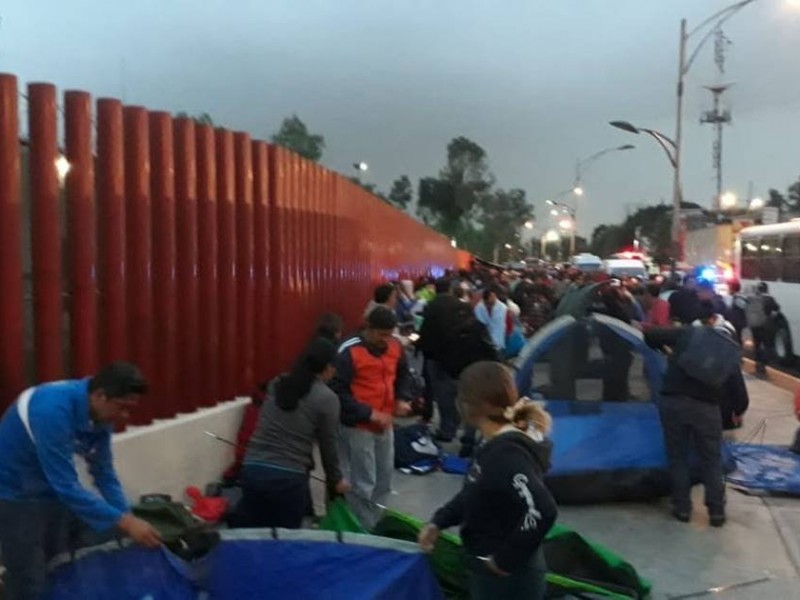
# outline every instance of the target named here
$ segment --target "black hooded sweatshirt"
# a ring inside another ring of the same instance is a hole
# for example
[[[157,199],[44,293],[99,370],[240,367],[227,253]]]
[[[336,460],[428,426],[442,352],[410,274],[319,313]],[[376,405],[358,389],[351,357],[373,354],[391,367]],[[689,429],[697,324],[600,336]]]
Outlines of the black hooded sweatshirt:
[[[491,557],[502,571],[513,573],[529,561],[556,520],[557,510],[554,500],[542,482],[543,475],[550,466],[551,443],[547,441],[537,442],[527,434],[509,426],[507,431],[501,432],[480,448],[462,490],[447,504],[436,512],[431,522],[442,530],[460,524],[462,540],[468,553],[477,557]]]

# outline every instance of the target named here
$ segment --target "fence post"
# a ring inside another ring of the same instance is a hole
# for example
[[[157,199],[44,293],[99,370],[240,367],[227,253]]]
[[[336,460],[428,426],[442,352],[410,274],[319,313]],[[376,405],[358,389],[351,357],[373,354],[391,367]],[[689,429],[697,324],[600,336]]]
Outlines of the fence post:
[[[237,298],[236,371],[236,395],[247,395],[255,384],[254,365],[254,312],[255,308],[253,264],[254,244],[254,208],[253,203],[254,183],[251,139],[249,134],[238,132],[234,135],[235,155],[235,176],[236,254],[237,267],[236,272]]]
[[[25,346],[24,333],[22,245],[22,220],[20,190],[20,152],[18,118],[18,94],[16,77],[8,74],[0,74],[0,183],[0,272],[0,413],[8,406],[25,385]]]
[[[253,170],[254,174],[253,189],[254,267],[255,305],[254,317],[255,347],[255,374],[256,382],[260,382],[273,375],[270,356],[272,328],[271,313],[269,254],[271,241],[269,229],[269,181],[268,148],[265,143],[256,141],[253,145]]]
[[[155,416],[163,418],[174,416],[178,411],[178,374],[176,354],[178,320],[176,268],[176,244],[175,169],[172,118],[167,112],[153,112],[149,119],[151,155],[152,251],[155,329],[154,334],[154,381],[156,388],[156,409]]]
[[[97,161],[98,179],[97,200],[98,216],[97,225],[100,292],[100,338],[104,342],[99,348],[101,362],[106,363],[127,358],[126,263],[125,190],[123,140],[123,120],[121,103],[114,99],[100,99],[97,104],[98,133],[97,144]]]
[[[94,214],[94,162],[92,147],[91,96],[81,91],[66,91],[65,96],[65,122],[66,156],[70,166],[65,182],[67,209],[67,269],[71,295],[70,310],[70,340],[71,372],[73,376],[82,377],[92,374],[97,368],[97,282],[95,273],[96,263],[96,236]]]
[[[127,106],[124,110],[125,136],[125,172],[128,282],[130,297],[127,314],[128,336],[130,344],[128,353],[131,361],[138,365],[148,379],[153,379],[153,333],[152,240],[150,184],[150,153],[148,123],[148,113],[143,107]],[[156,411],[143,405],[134,415],[135,424],[145,424],[151,421]]]
[[[178,347],[180,385],[176,410],[182,410],[186,402],[195,403],[201,396],[201,380],[203,376],[200,364],[200,338],[198,258],[198,222],[196,146],[194,122],[189,117],[175,120],[175,177],[177,241],[177,284],[180,303],[178,314]]]
[[[56,380],[63,377],[62,353],[61,236],[59,217],[59,180],[55,162],[59,155],[57,144],[56,87],[46,83],[33,83],[28,86],[29,104],[28,109],[30,142],[29,156],[31,203],[31,239],[33,290],[35,367],[35,379],[40,382]]]
[[[219,326],[218,277],[217,187],[217,173],[215,155],[215,131],[209,126],[200,126],[196,128],[197,136],[198,221],[198,271],[199,275],[200,353],[202,387],[199,405],[210,406],[220,401],[220,379],[221,367],[219,359],[220,337]],[[196,407],[188,404],[183,408],[188,411]]]
[[[236,393],[236,347],[237,313],[236,264],[235,175],[232,131],[218,129],[216,143],[217,176],[218,242],[219,246],[218,253],[219,277],[218,282],[219,322],[220,345],[218,358],[221,367],[220,388],[220,400],[232,400]]]

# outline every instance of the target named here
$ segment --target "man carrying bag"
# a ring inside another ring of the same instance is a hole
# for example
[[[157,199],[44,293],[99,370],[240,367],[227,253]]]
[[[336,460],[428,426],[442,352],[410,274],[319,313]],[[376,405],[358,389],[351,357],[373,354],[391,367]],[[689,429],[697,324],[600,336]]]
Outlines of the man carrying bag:
[[[705,500],[711,525],[720,528],[725,522],[725,491],[721,460],[722,426],[720,407],[725,390],[745,388],[740,368],[741,348],[735,340],[735,329],[720,316],[715,314],[712,304],[703,302],[701,306],[700,321],[693,327],[669,328],[655,328],[645,332],[645,339],[651,347],[664,350],[670,358],[662,387],[659,409],[672,484],[672,514],[678,521],[687,522],[691,519],[691,480],[688,457],[690,447],[698,455],[705,492]]]

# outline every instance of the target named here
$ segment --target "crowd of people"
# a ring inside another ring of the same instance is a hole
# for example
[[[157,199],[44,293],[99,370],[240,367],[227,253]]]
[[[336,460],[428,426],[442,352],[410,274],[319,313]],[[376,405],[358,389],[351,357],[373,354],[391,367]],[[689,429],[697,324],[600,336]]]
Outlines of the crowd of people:
[[[688,276],[679,287],[657,279],[600,277],[575,270],[514,272],[479,267],[433,280],[379,285],[363,311],[363,323],[353,335],[345,336],[343,319],[325,314],[290,371],[261,386],[253,422],[240,442],[247,447],[232,473],[241,483],[243,498],[231,522],[233,526],[298,528],[312,510],[309,482],[318,445],[329,497],[345,495],[356,516],[368,529],[375,525],[392,489],[395,419],[416,415],[431,428],[436,422],[435,439],[444,444],[460,442],[459,453],[473,461],[462,491],[433,515],[418,539],[423,549],[432,549],[441,530],[459,525],[470,561],[472,598],[544,598],[544,563],[541,545],[558,512],[542,478],[550,465],[549,416],[540,405],[520,396],[508,364],[527,338],[552,319],[568,314],[578,319],[597,311],[644,331],[646,343],[664,353],[667,363],[659,407],[673,488],[673,517],[685,523],[692,515],[687,450],[693,447],[700,461],[711,525],[720,526],[726,521],[720,452],[722,428],[738,426],[747,407],[747,393],[739,367],[741,331],[751,328],[762,365],[769,359],[769,319],[779,308],[763,285],[752,299],[735,289],[728,303],[708,285]],[[47,559],[65,548],[75,518],[99,532],[117,528],[148,548],[160,545],[158,531],[132,515],[111,462],[110,440],[114,425],[124,422],[148,387],[136,366],[117,362],[87,380],[43,384],[25,392],[0,421],[0,540],[7,569],[6,586],[11,598],[40,598],[45,585]],[[629,400],[627,377],[633,359],[629,342],[597,332],[604,357],[603,400]],[[551,356],[555,398],[574,399],[575,380],[586,351],[585,339],[567,343],[564,357]],[[100,496],[85,489],[79,480],[71,457],[76,449],[88,462]],[[423,359],[420,378],[408,364],[415,356]]]

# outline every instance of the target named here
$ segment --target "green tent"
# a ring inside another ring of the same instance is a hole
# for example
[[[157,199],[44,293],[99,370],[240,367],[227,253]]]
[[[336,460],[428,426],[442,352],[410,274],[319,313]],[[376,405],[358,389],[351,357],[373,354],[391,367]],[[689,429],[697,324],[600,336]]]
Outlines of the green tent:
[[[651,590],[651,584],[639,576],[631,565],[609,550],[584,538],[567,527],[556,525],[548,534],[544,548],[548,566],[552,572],[548,573],[548,597],[607,598],[618,600],[638,600],[647,598]],[[454,534],[442,533],[430,558],[432,568],[447,598],[454,600],[468,599],[468,577],[466,572],[465,557],[460,538]],[[415,541],[424,523],[410,516],[393,510],[387,510],[372,533],[389,538]],[[321,529],[343,532],[367,533],[342,499],[338,499],[330,506],[327,514],[320,524]]]

